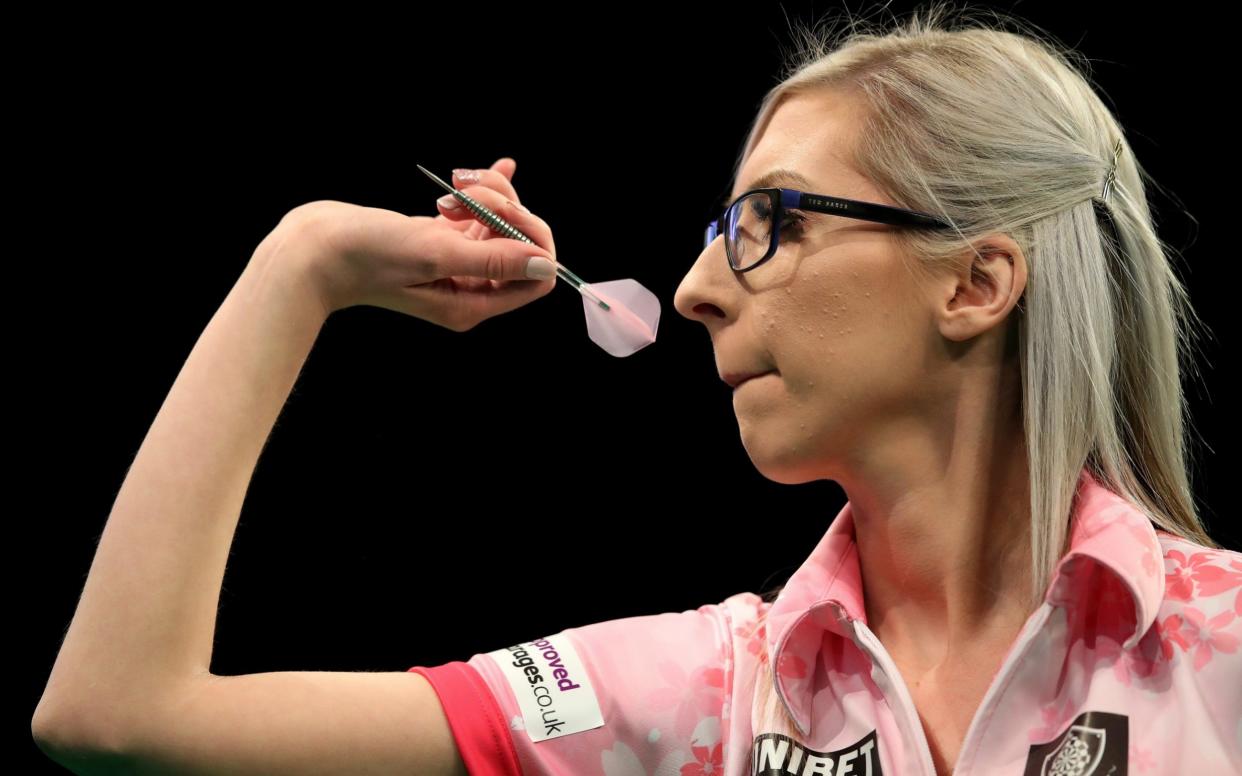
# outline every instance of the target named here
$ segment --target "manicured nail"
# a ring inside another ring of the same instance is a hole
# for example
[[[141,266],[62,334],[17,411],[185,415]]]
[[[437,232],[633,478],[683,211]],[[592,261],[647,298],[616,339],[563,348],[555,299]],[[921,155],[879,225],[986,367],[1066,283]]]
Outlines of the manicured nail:
[[[438,199],[437,201],[441,206],[447,210],[452,210],[460,207],[460,202],[451,194],[446,194]]]
[[[531,257],[528,262],[526,269],[526,274],[528,278],[535,279],[549,279],[556,276],[556,269],[554,263],[543,257]]]
[[[479,171],[471,169],[457,168],[453,170],[454,176],[460,181],[470,183],[478,183],[480,179]]]

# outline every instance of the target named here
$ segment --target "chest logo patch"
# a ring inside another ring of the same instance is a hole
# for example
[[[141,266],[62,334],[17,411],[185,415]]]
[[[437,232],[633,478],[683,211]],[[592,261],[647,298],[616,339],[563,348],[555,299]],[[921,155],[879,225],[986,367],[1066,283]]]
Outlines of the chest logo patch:
[[[1058,737],[1049,742],[1030,746],[1023,776],[1127,776],[1128,746],[1128,719],[1126,715],[1097,711],[1088,711],[1078,715]]]
[[[845,748],[828,752],[822,752],[805,747],[795,740],[783,734],[773,733],[760,734],[754,738],[751,752],[752,776],[883,776],[878,750],[877,734],[874,730],[857,742]]]

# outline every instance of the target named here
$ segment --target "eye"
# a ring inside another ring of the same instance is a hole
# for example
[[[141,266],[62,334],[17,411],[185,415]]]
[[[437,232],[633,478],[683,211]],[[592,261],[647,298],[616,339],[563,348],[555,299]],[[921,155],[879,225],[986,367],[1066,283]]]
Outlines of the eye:
[[[787,228],[796,227],[799,231],[806,218],[799,211],[791,210],[786,209],[783,213],[783,222],[781,226],[782,234]]]
[[[782,211],[782,222],[780,226],[780,231],[783,235],[791,230],[800,233],[803,224],[807,221],[807,217],[799,210],[784,207]],[[772,215],[771,209],[765,205],[763,199],[757,199],[748,206],[756,218],[763,220],[770,219]]]
[[[786,208],[782,210],[782,222],[781,227],[782,233],[788,227],[801,225],[806,219],[804,215],[799,211],[794,209]],[[772,214],[769,208],[761,204],[757,204],[752,208],[758,218],[765,219],[770,218]]]

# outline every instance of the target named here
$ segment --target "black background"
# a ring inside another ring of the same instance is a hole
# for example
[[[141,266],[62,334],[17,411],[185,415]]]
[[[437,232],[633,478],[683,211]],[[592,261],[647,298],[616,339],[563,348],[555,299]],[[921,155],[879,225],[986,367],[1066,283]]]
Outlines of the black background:
[[[127,468],[190,350],[258,244],[289,208],[314,199],[334,199],[430,216],[442,191],[416,169],[419,163],[447,179],[453,167],[487,167],[503,155],[518,160],[513,181],[524,203],[554,226],[559,259],[590,282],[632,276],[656,293],[663,307],[657,343],[626,359],[610,357],[587,338],[580,295],[563,282],[547,297],[461,334],[378,307],[347,308],[329,318],[257,464],[225,575],[211,669],[219,675],[285,670],[393,670],[446,662],[595,621],[699,607],[741,591],[764,592],[797,569],[845,501],[835,482],[780,486],[756,471],[740,442],[729,389],[718,379],[707,330],[673,310],[673,293],[701,249],[702,227],[722,194],[760,99],[776,83],[791,21],[810,23],[842,5],[785,3],[700,6],[672,15],[667,4],[602,6],[568,16],[517,4],[486,10],[464,4],[396,15],[330,8],[262,22],[242,17],[127,19],[78,20],[73,33],[49,37],[14,92],[32,107],[17,124],[30,138],[13,153],[31,174],[21,199],[15,297],[28,307],[18,328],[25,400],[13,413],[23,432],[16,518],[29,530],[31,668],[20,689],[32,713],[78,599],[101,532]],[[1012,12],[1085,53],[1137,156],[1165,191],[1148,191],[1162,238],[1185,253],[1178,267],[1199,313],[1221,341],[1233,332],[1224,308],[1236,252],[1217,242],[1230,208],[1214,180],[1233,145],[1219,143],[1222,87],[1233,80],[1200,12],[1135,17],[1123,3],[974,4]],[[1223,345],[1208,340],[1199,356],[1203,382],[1183,376],[1205,445],[1196,448],[1195,491],[1211,535],[1234,550],[1242,541],[1223,500],[1228,452],[1221,413]],[[903,18],[911,2],[888,6]]]

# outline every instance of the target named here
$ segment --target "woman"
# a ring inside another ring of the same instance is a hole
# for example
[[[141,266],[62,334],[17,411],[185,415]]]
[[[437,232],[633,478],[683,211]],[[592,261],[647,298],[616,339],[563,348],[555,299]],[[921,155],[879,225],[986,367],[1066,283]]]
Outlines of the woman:
[[[744,447],[764,476],[787,483],[837,479],[850,499],[777,598],[744,593],[692,610],[594,623],[455,662],[393,674],[300,672],[214,677],[207,670],[221,575],[251,468],[325,317],[356,303],[393,308],[460,331],[544,295],[553,282],[523,280],[530,245],[488,236],[468,214],[444,208],[435,220],[327,201],[296,208],[264,241],[187,361],[122,487],[33,727],[50,755],[84,771],[108,762],[189,772],[272,773],[938,773],[1163,773],[1229,772],[1242,768],[1242,557],[1214,545],[1195,514],[1181,445],[1179,355],[1188,306],[1147,213],[1140,170],[1116,122],[1064,57],[1034,38],[983,28],[949,31],[915,17],[904,30],[851,38],[802,64],[766,96],[737,168],[727,217],[718,220],[674,299],[677,312],[706,326],[723,379],[737,383],[733,400]],[[476,181],[454,180],[556,256],[548,224],[514,206],[513,160],[501,160]],[[192,515],[160,482],[183,481],[176,440],[195,440],[194,475],[214,486]]]

